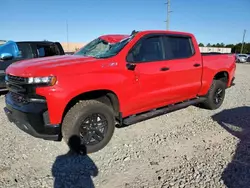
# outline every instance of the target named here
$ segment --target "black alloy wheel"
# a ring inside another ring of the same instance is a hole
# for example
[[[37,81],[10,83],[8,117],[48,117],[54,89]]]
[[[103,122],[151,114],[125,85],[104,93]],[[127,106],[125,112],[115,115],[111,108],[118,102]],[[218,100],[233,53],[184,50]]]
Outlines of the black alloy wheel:
[[[108,126],[108,122],[104,115],[99,113],[95,113],[90,115],[83,120],[79,129],[80,139],[81,137],[81,143],[87,145],[93,145],[97,144],[103,140],[107,133]]]
[[[223,93],[223,89],[222,88],[218,88],[215,92],[214,97],[214,102],[216,105],[220,104],[223,99],[224,94]]]

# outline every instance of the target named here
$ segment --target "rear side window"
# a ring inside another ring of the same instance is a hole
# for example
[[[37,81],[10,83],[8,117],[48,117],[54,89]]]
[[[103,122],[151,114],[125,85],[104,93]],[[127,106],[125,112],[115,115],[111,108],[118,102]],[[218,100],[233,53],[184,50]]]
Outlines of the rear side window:
[[[37,49],[38,57],[42,57],[51,56],[58,55],[60,54],[59,50],[56,45],[52,44],[53,45],[45,45],[39,44],[38,46],[37,44]]]
[[[191,38],[187,37],[171,36],[167,36],[164,41],[165,51],[165,57],[167,60],[174,59],[187,58],[191,57],[194,53],[193,47],[192,43]]]
[[[135,62],[133,63],[140,62],[146,62],[159,61],[164,59],[163,56],[163,51],[162,47],[161,38],[160,36],[153,36],[155,37],[146,38],[141,41],[140,41],[133,47],[129,53],[127,58],[128,62]]]

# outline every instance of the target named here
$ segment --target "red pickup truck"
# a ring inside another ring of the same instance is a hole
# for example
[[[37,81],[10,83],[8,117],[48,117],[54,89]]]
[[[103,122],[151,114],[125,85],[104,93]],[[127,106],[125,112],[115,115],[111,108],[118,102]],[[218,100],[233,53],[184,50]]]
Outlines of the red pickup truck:
[[[80,137],[81,141],[87,147],[87,153],[95,152],[106,146],[112,137],[115,127],[128,125],[192,105],[198,105],[210,109],[217,109],[222,105],[225,95],[225,90],[233,85],[236,67],[235,60],[235,55],[225,54],[201,54],[195,37],[190,33],[166,31],[141,31],[134,32],[130,35],[108,35],[102,36],[92,41],[73,55],[57,56],[26,60],[13,64],[6,70],[6,82],[9,92],[5,97],[6,105],[4,109],[9,121],[13,122],[22,130],[35,137],[59,141],[63,138],[67,143],[70,137],[76,135]]]

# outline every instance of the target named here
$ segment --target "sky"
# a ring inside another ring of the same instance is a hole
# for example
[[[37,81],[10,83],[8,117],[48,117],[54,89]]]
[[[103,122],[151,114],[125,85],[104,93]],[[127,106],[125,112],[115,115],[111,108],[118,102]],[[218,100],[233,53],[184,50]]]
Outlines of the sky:
[[[47,40],[63,42],[67,41],[67,22],[68,24],[68,38],[69,42],[79,42],[83,43],[88,42],[104,34],[129,34],[134,30],[166,30],[167,7],[165,3],[168,0],[1,0],[0,4],[1,8],[0,15],[1,19],[0,26],[0,39],[20,41],[29,40]],[[244,28],[246,32],[245,42],[250,42],[250,0],[171,0],[171,9],[169,29],[175,31],[183,31],[193,33],[196,37],[198,42],[206,43],[238,43],[242,41]]]

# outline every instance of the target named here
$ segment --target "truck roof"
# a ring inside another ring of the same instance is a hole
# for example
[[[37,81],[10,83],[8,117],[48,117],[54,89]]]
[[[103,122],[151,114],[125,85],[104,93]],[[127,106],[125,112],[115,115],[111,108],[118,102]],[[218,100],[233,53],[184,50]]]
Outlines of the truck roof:
[[[47,44],[51,44],[56,42],[48,41],[14,41],[17,43],[34,43]]]
[[[104,35],[100,36],[100,38],[111,43],[115,43],[120,41],[125,38],[129,37],[131,35],[115,34],[111,34],[109,35]],[[138,33],[143,34],[160,33],[171,34],[185,35],[194,36],[190,33],[186,32],[173,31],[161,30],[146,30],[142,31],[139,31],[135,33],[140,34]]]
[[[143,34],[158,33],[171,34],[186,35],[190,35],[190,36],[193,34],[186,32],[175,31],[165,30],[145,30],[143,31],[142,31],[137,32]]]

